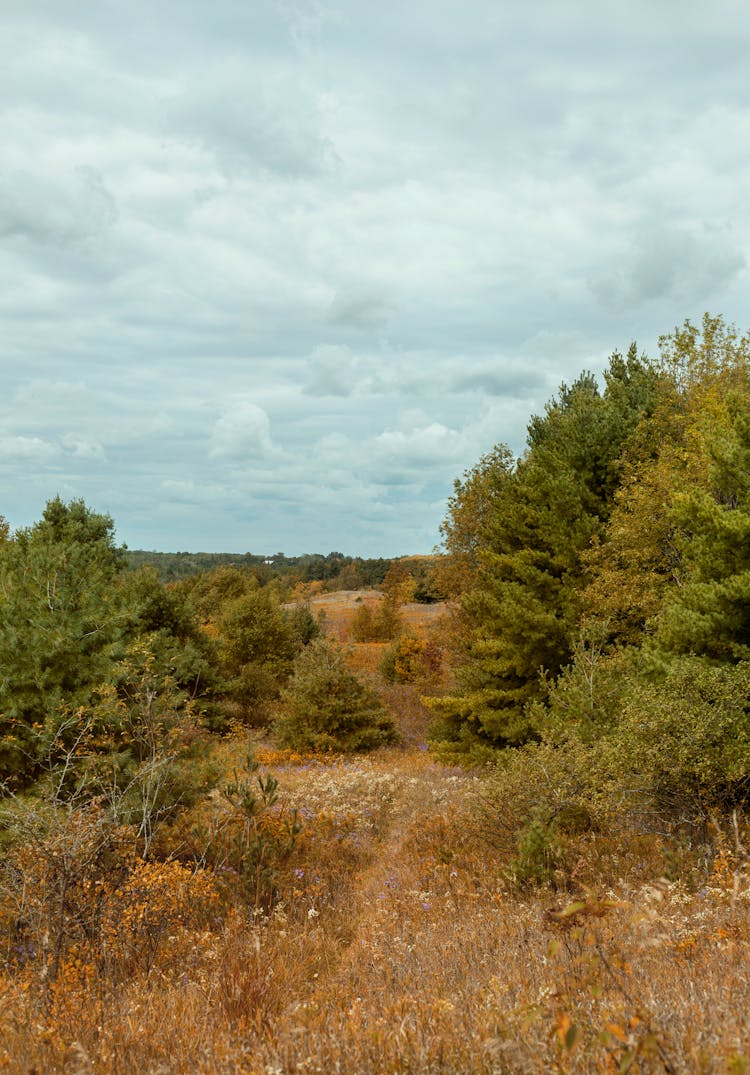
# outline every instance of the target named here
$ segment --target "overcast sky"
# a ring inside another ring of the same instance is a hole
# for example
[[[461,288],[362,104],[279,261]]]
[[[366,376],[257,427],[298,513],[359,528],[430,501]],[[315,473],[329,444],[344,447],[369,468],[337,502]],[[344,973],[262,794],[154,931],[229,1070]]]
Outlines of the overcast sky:
[[[527,421],[559,387],[635,340],[653,354],[658,335],[707,310],[750,328],[750,10],[745,0],[608,3],[601,0],[379,0],[0,0],[3,57],[0,88],[0,509],[14,528],[38,519],[49,497],[80,498],[115,518],[118,537],[132,548],[381,555],[431,551],[454,479],[500,440],[521,452]]]

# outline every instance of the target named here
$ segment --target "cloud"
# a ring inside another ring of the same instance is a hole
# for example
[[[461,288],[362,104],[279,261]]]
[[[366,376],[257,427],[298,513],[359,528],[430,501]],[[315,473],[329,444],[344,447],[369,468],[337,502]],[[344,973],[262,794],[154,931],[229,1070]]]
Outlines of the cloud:
[[[354,384],[353,356],[348,347],[325,345],[316,348],[309,359],[310,378],[303,390],[305,394],[313,396],[332,396],[347,397],[351,395]]]
[[[418,467],[426,464],[431,466],[448,461],[459,462],[465,449],[464,437],[458,430],[448,428],[437,421],[425,427],[414,429],[408,432],[387,430],[380,434],[375,440],[374,446],[379,459],[397,463],[406,468]]]
[[[244,401],[235,403],[216,421],[211,438],[209,456],[213,459],[225,459],[231,461],[242,461],[270,456],[274,451],[270,433],[270,424],[268,416],[262,408],[251,402]]]
[[[129,546],[282,549],[290,553],[338,547],[371,554],[432,548],[453,479],[500,440],[521,452],[529,416],[583,369],[598,371],[633,339],[653,353],[659,334],[710,307],[745,327],[750,239],[750,86],[746,73],[746,11],[737,0],[719,0],[710,10],[666,0],[658,9],[639,0],[618,14],[588,0],[574,8],[543,0],[533,7],[480,0],[465,9],[442,3],[285,0],[242,5],[232,0],[86,5],[29,0],[4,14],[3,110],[0,116],[0,331],[3,341],[1,416],[4,513],[16,525],[34,521],[50,494],[80,495],[114,516]]]
[[[98,235],[114,224],[117,218],[116,204],[101,175],[95,168],[79,165],[66,174],[53,177],[28,171],[7,172],[0,175],[0,236],[62,246],[81,243]]]
[[[222,172],[231,177],[244,171],[264,171],[283,178],[310,176],[325,168],[330,149],[326,139],[320,132],[315,96],[296,70],[260,56],[251,67],[238,56],[223,57],[203,62],[198,74],[175,98],[166,113],[166,125],[172,132],[197,141],[214,156]]]
[[[384,329],[387,324],[393,308],[392,302],[372,291],[356,288],[345,288],[336,293],[327,312],[326,319],[332,325],[351,328],[359,332],[371,332]]]
[[[66,434],[62,440],[63,446],[73,457],[84,460],[96,460],[101,462],[105,461],[106,457],[103,445],[99,442],[90,440],[75,434]]]
[[[708,302],[712,296],[724,292],[748,265],[744,253],[723,234],[691,234],[687,229],[675,228],[670,229],[656,225],[651,229],[643,228],[631,244],[619,268],[592,282],[592,289],[599,298],[610,306],[625,304],[632,307],[671,298],[690,306],[697,301]]]
[[[454,378],[453,390],[457,392],[474,392],[492,397],[506,396],[515,397],[531,396],[545,380],[539,371],[529,367],[528,363],[522,368],[513,363],[497,362],[493,364],[473,369]]]
[[[59,456],[58,450],[48,441],[38,437],[16,436],[5,436],[0,438],[0,465],[19,462],[43,464],[56,462]]]

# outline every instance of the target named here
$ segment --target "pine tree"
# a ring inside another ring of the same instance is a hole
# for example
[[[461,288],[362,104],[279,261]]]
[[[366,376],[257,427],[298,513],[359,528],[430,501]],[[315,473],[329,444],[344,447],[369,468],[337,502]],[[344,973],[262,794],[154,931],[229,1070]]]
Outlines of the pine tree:
[[[41,521],[31,527],[17,532],[0,553],[0,777],[18,785],[35,776],[43,759],[66,744],[58,742],[63,724],[68,726],[70,711],[89,702],[95,687],[107,677],[114,645],[124,618],[117,578],[124,566],[122,554],[115,544],[112,519],[89,510],[81,500],[65,505],[58,497],[47,505]]]
[[[306,647],[297,659],[293,676],[282,694],[275,730],[279,743],[297,750],[354,752],[370,750],[393,741],[396,735],[393,722],[375,693],[347,667],[343,650],[328,638],[319,638]]]
[[[555,399],[529,424],[528,449],[513,469],[505,463],[479,528],[474,553],[479,564],[476,583],[462,601],[471,628],[456,695],[431,703],[441,717],[435,737],[459,743],[475,740],[494,746],[518,745],[534,734],[527,706],[545,695],[547,685],[570,660],[582,609],[581,595],[587,578],[583,554],[594,538],[602,536],[619,480],[618,459],[642,417],[653,407],[660,374],[646,361],[638,357],[634,345],[625,357],[612,355],[603,394],[590,374],[583,374],[571,387],[563,386]]]

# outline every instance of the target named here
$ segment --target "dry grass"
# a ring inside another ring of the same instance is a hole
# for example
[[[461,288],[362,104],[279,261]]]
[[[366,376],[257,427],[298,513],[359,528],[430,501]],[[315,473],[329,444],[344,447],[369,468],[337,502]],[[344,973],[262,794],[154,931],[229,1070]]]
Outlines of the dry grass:
[[[237,900],[195,920],[183,910],[176,912],[152,959],[131,965],[124,979],[74,947],[53,987],[45,980],[40,952],[9,946],[0,980],[0,1067],[13,1072],[140,1073],[365,1073],[729,1072],[750,1072],[750,878],[739,856],[723,845],[710,878],[696,891],[660,879],[665,851],[656,839],[621,848],[618,858],[602,839],[589,834],[580,839],[581,876],[591,885],[565,893],[516,891],[469,809],[480,778],[434,765],[422,750],[401,748],[357,760],[259,752],[281,782],[281,808],[297,808],[304,827],[296,852],[278,876],[278,903],[268,917]]]
[[[383,596],[376,590],[343,590],[330,593],[313,595],[310,600],[310,607],[315,615],[323,613],[325,629],[333,636],[343,641],[349,639],[352,621],[363,603],[375,608]],[[425,604],[416,602],[410,602],[400,606],[400,613],[407,628],[414,633],[421,637],[440,619],[445,616],[448,606],[444,603]]]

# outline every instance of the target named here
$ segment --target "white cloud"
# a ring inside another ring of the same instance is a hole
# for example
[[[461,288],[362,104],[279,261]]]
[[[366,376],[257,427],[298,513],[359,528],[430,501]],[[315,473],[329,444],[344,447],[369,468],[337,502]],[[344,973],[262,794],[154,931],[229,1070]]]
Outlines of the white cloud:
[[[67,434],[62,438],[62,443],[65,450],[78,459],[104,461],[106,457],[104,449],[101,443],[84,438],[74,434]]]
[[[210,457],[214,459],[224,459],[238,461],[250,460],[271,455],[274,451],[270,433],[270,424],[268,416],[262,408],[248,401],[242,401],[235,404],[216,421],[211,438]]]
[[[350,395],[354,386],[354,356],[348,347],[326,345],[315,348],[309,360],[310,376],[303,390],[308,396],[335,396],[346,397]]]
[[[533,7],[480,0],[467,7],[431,3],[291,2],[242,5],[226,0],[100,6],[29,0],[2,15],[5,45],[0,180],[0,326],[3,342],[0,421],[4,493],[1,509],[16,526],[33,520],[55,492],[84,497],[113,514],[130,546],[370,551],[430,549],[453,478],[501,439],[520,452],[529,415],[584,368],[601,369],[609,352],[632,341],[653,351],[657,335],[708,307],[745,326],[750,235],[750,87],[746,72],[748,21],[740,0],[720,0],[709,10],[668,0],[658,8],[638,0],[620,14],[589,0],[573,8],[544,0]]]
[[[26,463],[54,463],[58,457],[58,451],[53,444],[39,437],[15,436],[0,437],[0,465],[19,462]]]
[[[458,463],[461,459],[466,447],[465,440],[461,433],[454,429],[450,429],[437,421],[425,427],[414,429],[408,432],[386,430],[374,440],[377,457],[386,461],[399,464],[406,468],[425,465],[430,466],[448,461]]]

